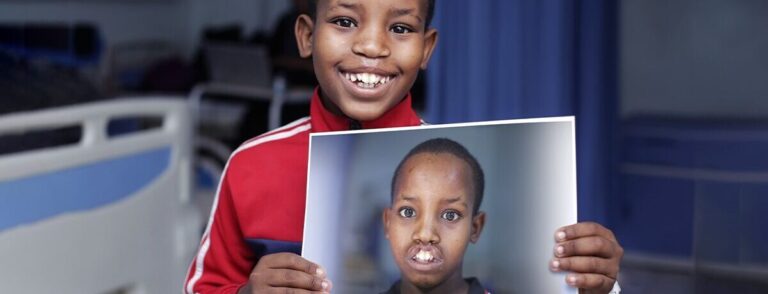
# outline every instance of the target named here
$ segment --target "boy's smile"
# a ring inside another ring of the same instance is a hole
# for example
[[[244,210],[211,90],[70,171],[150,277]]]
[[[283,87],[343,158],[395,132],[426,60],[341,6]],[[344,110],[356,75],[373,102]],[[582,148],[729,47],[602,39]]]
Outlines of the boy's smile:
[[[361,67],[355,69],[339,71],[345,81],[344,85],[347,89],[347,91],[360,98],[374,100],[384,95],[388,89],[392,80],[396,78],[396,74],[391,73],[374,67]]]
[[[425,68],[435,44],[437,35],[435,30],[426,28],[425,22],[427,6],[426,1],[398,0],[327,0],[318,2],[315,20],[310,19],[308,15],[301,15],[297,22],[296,34],[302,56],[307,57],[312,56],[316,75],[320,86],[320,93],[325,107],[337,114],[361,121],[369,121],[380,117],[405,97],[415,81],[419,70]]]
[[[474,190],[471,167],[463,159],[448,153],[418,153],[409,158],[402,164],[398,178],[394,186],[392,207],[384,210],[383,217],[386,233],[395,260],[402,273],[404,286],[440,293],[466,286],[461,273],[464,253],[469,242],[474,242],[478,239],[484,220],[484,213],[473,214]]]

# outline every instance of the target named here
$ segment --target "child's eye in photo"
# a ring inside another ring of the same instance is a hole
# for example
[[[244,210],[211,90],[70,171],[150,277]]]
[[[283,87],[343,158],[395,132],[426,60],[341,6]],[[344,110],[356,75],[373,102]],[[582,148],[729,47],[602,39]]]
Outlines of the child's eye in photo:
[[[450,211],[446,211],[441,214],[441,218],[442,218],[450,222],[456,221],[461,218],[461,216],[457,211],[449,210]]]
[[[415,211],[413,208],[407,207],[402,207],[404,208],[400,208],[398,213],[399,213],[400,216],[406,218],[410,218],[415,217],[416,212]]]

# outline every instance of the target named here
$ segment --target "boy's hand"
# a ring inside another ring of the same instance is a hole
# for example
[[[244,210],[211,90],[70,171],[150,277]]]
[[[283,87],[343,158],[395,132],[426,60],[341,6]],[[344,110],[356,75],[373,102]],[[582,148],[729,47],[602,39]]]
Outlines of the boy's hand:
[[[556,271],[566,271],[573,272],[566,276],[566,283],[580,289],[580,293],[609,293],[612,289],[617,278],[620,261],[623,255],[623,249],[619,244],[611,231],[599,224],[591,222],[584,222],[560,228],[556,231],[555,236],[556,243],[554,251],[554,258],[550,264],[551,270]]]
[[[320,266],[313,263],[293,253],[276,253],[263,256],[259,261],[250,274],[248,283],[243,287],[239,289],[238,294],[269,293],[330,293],[331,286],[331,282],[326,279],[325,273]]]

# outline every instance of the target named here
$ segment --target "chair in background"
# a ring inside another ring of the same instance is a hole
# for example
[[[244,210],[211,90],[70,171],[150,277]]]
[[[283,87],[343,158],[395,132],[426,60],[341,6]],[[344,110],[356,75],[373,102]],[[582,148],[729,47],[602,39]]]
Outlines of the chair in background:
[[[215,133],[233,136],[229,133],[236,128],[238,122],[242,119],[246,112],[245,106],[235,103],[224,103],[216,101],[203,101],[204,96],[207,100],[216,95],[223,95],[244,101],[265,101],[269,103],[268,122],[268,129],[275,129],[281,125],[281,112],[285,104],[291,103],[308,102],[312,94],[312,88],[290,88],[282,76],[272,76],[272,68],[268,51],[264,46],[223,43],[212,43],[205,46],[205,50],[211,75],[209,82],[197,85],[190,93],[190,102],[198,116],[197,121],[202,125],[212,125]]]

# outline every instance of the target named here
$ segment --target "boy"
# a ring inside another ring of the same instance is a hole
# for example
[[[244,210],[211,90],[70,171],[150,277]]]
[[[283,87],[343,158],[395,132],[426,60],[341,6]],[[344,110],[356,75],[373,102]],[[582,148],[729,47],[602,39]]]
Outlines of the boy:
[[[464,279],[462,273],[463,258],[468,242],[477,243],[485,222],[485,213],[478,210],[483,198],[484,182],[483,172],[477,160],[460,144],[449,139],[439,138],[425,141],[415,147],[405,156],[396,169],[392,180],[391,207],[383,210],[383,219],[386,235],[396,263],[401,271],[402,279],[394,284],[386,293],[396,294],[403,293],[456,293],[481,294],[488,293],[475,278]]]
[[[188,271],[185,286],[186,293],[262,293],[279,292],[312,293],[330,292],[331,286],[321,267],[300,257],[305,201],[309,133],[352,129],[415,126],[422,123],[411,107],[409,91],[419,70],[425,68],[437,41],[437,32],[428,26],[435,0],[320,0],[313,7],[314,16],[300,15],[296,23],[295,31],[300,53],[305,58],[312,56],[314,69],[319,85],[311,99],[310,116],[245,142],[231,155],[221,179],[210,217],[197,254]],[[577,224],[559,231],[556,269],[579,272],[570,283],[574,286],[593,289],[606,294],[616,279],[621,249],[607,229],[595,224]]]

